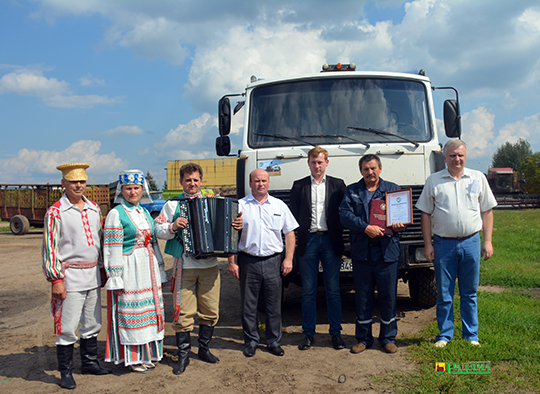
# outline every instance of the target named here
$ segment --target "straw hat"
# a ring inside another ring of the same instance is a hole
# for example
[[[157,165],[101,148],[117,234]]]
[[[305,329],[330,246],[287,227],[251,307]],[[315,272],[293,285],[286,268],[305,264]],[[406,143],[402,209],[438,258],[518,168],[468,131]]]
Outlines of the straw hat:
[[[88,178],[85,170],[90,166],[86,163],[68,163],[70,164],[65,164],[57,166],[56,168],[61,171],[64,179],[68,181],[86,181]]]

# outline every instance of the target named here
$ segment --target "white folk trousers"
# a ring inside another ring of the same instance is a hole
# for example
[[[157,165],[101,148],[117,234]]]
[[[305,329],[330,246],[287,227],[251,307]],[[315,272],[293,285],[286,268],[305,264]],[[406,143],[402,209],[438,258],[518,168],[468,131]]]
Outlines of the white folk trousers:
[[[61,334],[57,336],[56,345],[69,345],[75,343],[77,339],[76,331],[80,321],[79,334],[82,339],[87,339],[97,336],[101,328],[101,291],[100,287],[85,291],[73,291],[67,292],[67,296],[62,303]]]

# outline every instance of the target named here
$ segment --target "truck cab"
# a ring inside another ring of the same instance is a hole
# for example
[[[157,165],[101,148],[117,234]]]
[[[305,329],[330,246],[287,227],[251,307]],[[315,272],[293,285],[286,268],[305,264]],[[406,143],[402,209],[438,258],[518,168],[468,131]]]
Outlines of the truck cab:
[[[329,164],[327,174],[343,179],[348,185],[361,179],[358,162],[364,154],[378,154],[382,163],[382,178],[396,183],[404,189],[412,188],[413,206],[416,202],[429,175],[444,168],[444,163],[437,133],[431,82],[422,71],[415,73],[377,72],[356,71],[354,64],[338,65],[324,65],[322,73],[270,80],[260,80],[253,76],[243,93],[223,96],[219,104],[219,121],[220,135],[216,141],[217,155],[228,155],[230,151],[229,133],[232,116],[229,97],[237,96],[241,98],[235,110],[245,106],[242,145],[238,151],[237,170],[237,194],[239,199],[249,193],[249,173],[258,168],[266,169],[270,176],[269,193],[288,203],[293,182],[310,174],[307,162],[309,150],[318,144],[329,152]],[[402,259],[400,263],[400,277],[409,284],[410,296],[420,305],[434,305],[436,301],[436,287],[432,264],[425,259],[420,223],[420,212],[413,208],[413,221],[401,235]],[[455,100],[447,100],[444,105],[446,135],[451,138],[460,136],[460,117],[457,96]],[[343,257],[342,272],[350,271],[349,233],[344,231],[346,251]]]

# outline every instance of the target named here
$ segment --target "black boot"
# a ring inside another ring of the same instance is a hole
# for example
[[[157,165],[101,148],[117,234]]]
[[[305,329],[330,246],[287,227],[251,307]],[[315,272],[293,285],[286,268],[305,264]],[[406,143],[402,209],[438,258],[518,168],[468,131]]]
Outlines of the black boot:
[[[209,348],[209,344],[211,340],[213,335],[214,327],[206,325],[199,325],[199,333],[198,342],[199,346],[198,355],[200,359],[206,362],[211,363],[218,363],[219,359],[215,356],[210,353]]]
[[[74,345],[72,344],[70,345],[57,345],[57,356],[59,368],[61,375],[61,382],[60,387],[67,389],[73,389],[76,387],[76,383],[72,375],[73,359],[73,351]]]
[[[112,371],[108,369],[101,367],[97,359],[97,336],[92,338],[84,339],[80,339],[81,370],[82,374],[88,374],[99,375],[110,374]]]
[[[174,374],[178,375],[184,372],[186,368],[189,363],[189,356],[191,348],[190,337],[190,331],[184,332],[176,332],[176,342],[178,349],[178,361],[176,365],[173,369]]]

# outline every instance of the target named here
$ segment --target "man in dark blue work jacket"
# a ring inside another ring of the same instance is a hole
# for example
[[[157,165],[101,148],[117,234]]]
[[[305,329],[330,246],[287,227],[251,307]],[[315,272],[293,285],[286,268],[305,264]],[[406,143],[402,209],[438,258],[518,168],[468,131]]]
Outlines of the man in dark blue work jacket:
[[[391,228],[370,224],[370,212],[372,205],[384,213],[385,208],[385,192],[399,190],[399,186],[394,183],[385,181],[380,178],[382,167],[379,157],[375,155],[370,154],[362,157],[359,162],[360,171],[363,177],[360,181],[348,186],[339,209],[341,224],[350,230],[356,307],[356,331],[355,336],[358,343],[352,347],[351,352],[356,354],[362,352],[373,345],[374,341],[372,333],[372,315],[374,296],[374,288],[377,287],[379,305],[380,309],[380,325],[379,342],[387,353],[394,353],[398,350],[394,342],[397,334],[396,305],[398,275],[400,255],[399,237],[398,232],[404,229],[403,223],[394,223]]]

